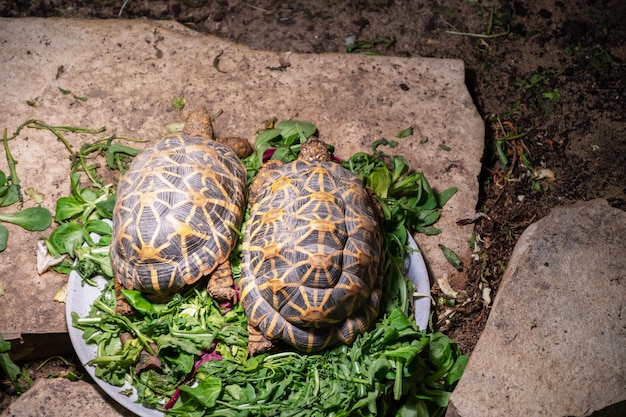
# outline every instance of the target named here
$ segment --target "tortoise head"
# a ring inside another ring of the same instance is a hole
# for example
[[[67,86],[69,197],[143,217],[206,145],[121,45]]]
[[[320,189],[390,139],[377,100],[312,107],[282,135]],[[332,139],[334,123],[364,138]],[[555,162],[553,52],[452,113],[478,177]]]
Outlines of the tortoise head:
[[[204,109],[199,109],[189,114],[183,129],[183,135],[202,137],[214,140],[214,134],[210,114]]]
[[[331,155],[326,146],[325,142],[322,141],[311,135],[302,145],[301,150],[299,155],[299,159],[311,162],[327,162],[331,161]]]
[[[217,139],[215,138],[210,114],[204,109],[199,109],[189,114],[182,132],[185,135],[205,138],[211,140],[215,140],[218,142],[231,148],[240,159],[242,159],[250,155],[254,150],[247,139],[234,137],[225,137]]]

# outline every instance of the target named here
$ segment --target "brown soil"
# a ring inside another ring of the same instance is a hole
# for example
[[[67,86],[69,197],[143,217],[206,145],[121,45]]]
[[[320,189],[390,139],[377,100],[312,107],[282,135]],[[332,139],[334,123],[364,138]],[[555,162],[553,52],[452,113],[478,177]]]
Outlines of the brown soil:
[[[606,199],[614,208],[626,209],[626,25],[626,3],[621,0],[539,0],[528,2],[517,0],[472,1],[468,0],[395,1],[391,0],[291,1],[186,0],[181,2],[136,0],[121,1],[97,0],[63,2],[59,0],[0,1],[0,15],[4,17],[55,16],[96,19],[117,18],[174,19],[196,30],[232,40],[256,49],[313,53],[347,52],[346,38],[353,37],[359,47],[355,51],[407,57],[458,58],[466,63],[468,87],[480,112],[484,116],[487,134],[478,211],[484,214],[475,224],[479,257],[468,270],[466,298],[456,300],[454,307],[437,307],[434,326],[452,337],[465,353],[471,353],[488,317],[489,309],[481,299],[481,287],[490,286],[492,298],[497,297],[499,283],[515,243],[527,226],[546,215],[554,206],[598,198]]]

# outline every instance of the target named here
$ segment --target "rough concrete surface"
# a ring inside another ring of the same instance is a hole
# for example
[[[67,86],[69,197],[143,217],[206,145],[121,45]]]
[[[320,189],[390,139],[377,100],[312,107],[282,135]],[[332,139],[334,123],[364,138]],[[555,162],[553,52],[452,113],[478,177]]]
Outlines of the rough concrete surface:
[[[109,401],[96,385],[83,381],[73,382],[64,378],[37,380],[33,386],[15,401],[2,413],[0,417],[58,417],[77,416],[118,417],[132,417],[136,415],[128,411],[114,401]]]
[[[27,119],[39,119],[51,125],[95,127],[107,126],[104,135],[116,134],[154,141],[165,134],[165,124],[184,121],[184,116],[172,108],[172,98],[185,97],[189,110],[204,106],[212,112],[223,111],[215,123],[216,135],[253,137],[255,130],[268,118],[309,120],[316,124],[324,140],[336,145],[338,157],[348,157],[358,150],[368,150],[371,142],[382,137],[392,139],[396,133],[412,125],[414,135],[401,140],[394,152],[404,155],[414,169],[424,172],[433,187],[440,190],[456,185],[460,190],[447,204],[437,225],[444,232],[435,237],[416,236],[433,278],[448,274],[453,281],[459,274],[448,264],[437,245],[443,242],[469,263],[471,226],[457,226],[456,219],[471,217],[476,206],[484,127],[464,83],[464,64],[457,60],[415,59],[338,54],[295,54],[257,51],[189,30],[175,21],[32,19],[0,19],[0,125],[11,133]],[[39,276],[35,270],[35,241],[51,232],[27,233],[11,225],[8,248],[0,254],[0,287],[6,289],[0,304],[0,330],[8,340],[18,340],[22,334],[66,333],[63,304],[52,301],[54,294],[62,288],[67,278],[52,272]],[[48,132],[26,128],[10,145],[24,189],[32,187],[45,195],[43,205],[53,210],[56,199],[69,193],[69,166],[67,150]],[[94,136],[65,134],[75,148]],[[44,104],[39,107],[29,106],[26,101],[37,99]],[[0,169],[6,170],[5,158],[0,158]],[[286,65],[284,72],[269,68]]]
[[[504,276],[485,329],[474,351],[464,374],[452,395],[447,417],[554,416],[626,415],[626,257],[626,213],[611,207],[602,199],[566,207],[557,207],[546,217],[528,227],[516,245]]]

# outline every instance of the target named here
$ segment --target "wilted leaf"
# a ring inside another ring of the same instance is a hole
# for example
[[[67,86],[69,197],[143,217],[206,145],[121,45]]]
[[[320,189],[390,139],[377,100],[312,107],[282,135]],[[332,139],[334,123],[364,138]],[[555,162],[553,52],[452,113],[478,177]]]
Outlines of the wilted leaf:
[[[439,247],[448,261],[453,267],[459,271],[459,272],[463,270],[463,264],[461,260],[456,253],[442,244],[438,244]]]
[[[408,128],[403,130],[399,132],[395,135],[398,138],[403,138],[409,136],[411,136],[413,133],[413,128],[411,127]]]
[[[27,105],[28,105],[35,108],[40,107],[43,105],[43,101],[41,99],[35,98],[37,99],[27,100]]]
[[[8,230],[4,225],[0,225],[0,252],[5,250],[7,246],[9,232]]]
[[[40,193],[39,193],[31,187],[30,187],[25,190],[26,194],[30,197],[32,201],[38,204],[42,203],[44,198],[44,194]]]
[[[67,286],[65,285],[56,292],[53,298],[53,301],[61,303],[65,303],[67,294]]]
[[[186,99],[185,98],[181,98],[177,97],[172,100],[172,105],[175,110],[181,110],[185,107],[186,103]]]
[[[47,246],[43,240],[39,240],[37,243],[37,271],[39,275],[43,274],[45,272],[53,266],[60,264],[65,258],[65,256],[61,256],[57,258],[50,255]]]

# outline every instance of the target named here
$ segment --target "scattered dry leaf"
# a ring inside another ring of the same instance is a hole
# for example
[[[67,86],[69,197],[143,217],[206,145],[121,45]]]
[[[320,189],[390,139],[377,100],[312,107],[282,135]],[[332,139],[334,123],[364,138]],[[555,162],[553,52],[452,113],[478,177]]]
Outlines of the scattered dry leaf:
[[[61,303],[65,303],[66,299],[67,291],[67,287],[65,284],[62,288],[57,291],[53,298],[54,301]]]
[[[47,271],[51,267],[60,263],[65,259],[65,255],[59,258],[54,258],[49,254],[48,249],[43,240],[39,240],[37,243],[37,271],[39,275],[40,275]]]

